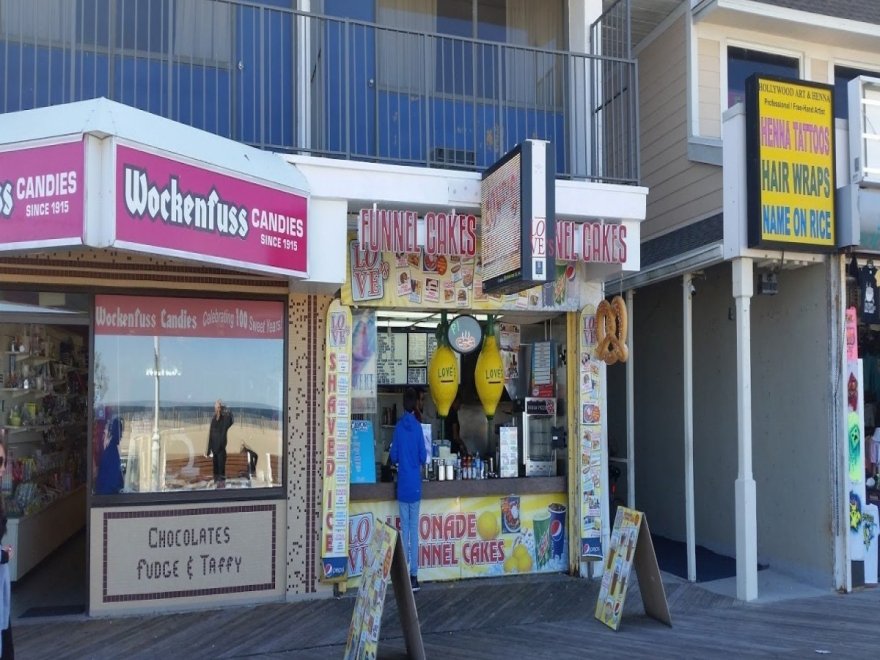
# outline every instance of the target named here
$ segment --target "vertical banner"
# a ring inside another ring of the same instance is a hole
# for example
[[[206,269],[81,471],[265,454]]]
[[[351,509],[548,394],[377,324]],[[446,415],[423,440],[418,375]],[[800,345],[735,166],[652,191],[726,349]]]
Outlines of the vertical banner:
[[[601,520],[602,492],[601,484],[602,456],[601,396],[602,392],[602,362],[594,357],[597,344],[596,319],[596,306],[587,304],[580,314],[578,323],[579,359],[578,435],[580,448],[581,557],[599,558],[603,556],[601,538],[602,527]]]
[[[350,474],[349,468],[351,417],[350,407],[352,367],[351,351],[352,317],[349,308],[334,300],[328,309],[326,335],[325,398],[323,501],[322,536],[321,551],[324,580],[344,580],[348,558],[348,513]]]
[[[352,335],[352,412],[356,414],[369,414],[377,412],[377,331],[375,311],[365,309],[352,313],[353,330]]]
[[[850,560],[863,560],[865,556],[865,545],[863,537],[862,520],[863,507],[866,503],[865,462],[862,421],[863,417],[863,382],[862,359],[847,361],[846,382],[847,393],[846,428],[847,432],[846,447],[849,536]]]

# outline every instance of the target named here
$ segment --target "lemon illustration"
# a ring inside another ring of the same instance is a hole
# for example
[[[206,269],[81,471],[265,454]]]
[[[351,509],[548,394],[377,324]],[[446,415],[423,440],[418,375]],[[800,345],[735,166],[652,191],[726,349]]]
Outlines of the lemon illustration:
[[[487,541],[496,538],[499,531],[499,523],[494,514],[488,511],[484,511],[479,517],[477,521],[477,531],[481,539]]]
[[[515,556],[511,555],[504,561],[504,569],[505,573],[511,573],[517,571],[517,561]]]
[[[532,558],[526,546],[522,545],[517,545],[514,549],[512,557],[516,561],[517,570],[521,572],[529,572],[532,567]]]

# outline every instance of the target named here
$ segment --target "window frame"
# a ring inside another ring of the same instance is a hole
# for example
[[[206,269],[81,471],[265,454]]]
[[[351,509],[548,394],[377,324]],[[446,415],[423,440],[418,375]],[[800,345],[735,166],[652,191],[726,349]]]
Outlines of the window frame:
[[[732,47],[773,56],[784,57],[796,60],[798,65],[797,79],[805,79],[805,59],[803,51],[796,51],[765,45],[729,39],[725,39],[722,44],[723,52],[723,59],[720,74],[720,87],[719,91],[720,107],[722,115],[730,108],[729,99],[730,90],[729,73],[730,64],[729,51]],[[780,75],[775,73],[771,75]]]
[[[116,296],[123,295],[118,289],[101,289],[90,292],[89,313],[89,402],[86,452],[88,456],[86,492],[88,509],[98,508],[218,502],[229,501],[272,500],[286,499],[288,475],[289,433],[289,413],[288,380],[289,370],[282,365],[280,425],[281,440],[280,469],[280,484],[255,488],[190,489],[120,493],[114,494],[98,494],[93,491],[98,470],[92,459],[95,439],[94,369],[95,361],[95,313],[97,296],[106,295]],[[134,297],[152,297],[194,299],[237,300],[251,302],[276,302],[282,307],[282,355],[286,357],[289,347],[289,318],[287,312],[287,299],[281,296],[263,295],[220,294],[215,292],[160,290],[136,290],[127,295]]]
[[[860,71],[857,75],[847,80],[847,83],[856,77],[864,75],[876,78],[880,78],[880,61],[876,65],[875,71],[871,72],[864,63],[857,63],[840,59],[836,59],[829,62],[829,80],[834,81],[830,84],[835,88],[835,106],[839,95],[837,92],[837,68],[844,68],[853,71]],[[837,116],[835,107],[835,119],[849,120],[846,84],[844,86],[842,97],[847,104],[847,112],[841,117]]]

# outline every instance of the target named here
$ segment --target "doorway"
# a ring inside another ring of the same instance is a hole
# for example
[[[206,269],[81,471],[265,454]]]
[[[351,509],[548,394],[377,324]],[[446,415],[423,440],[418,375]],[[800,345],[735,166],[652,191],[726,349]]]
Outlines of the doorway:
[[[14,549],[9,565],[12,584],[12,618],[85,613],[88,593],[87,572],[87,519],[86,486],[88,461],[89,359],[89,337],[88,296],[80,294],[17,292],[0,292],[0,438],[6,446],[7,469],[0,483],[8,525],[2,543]]]

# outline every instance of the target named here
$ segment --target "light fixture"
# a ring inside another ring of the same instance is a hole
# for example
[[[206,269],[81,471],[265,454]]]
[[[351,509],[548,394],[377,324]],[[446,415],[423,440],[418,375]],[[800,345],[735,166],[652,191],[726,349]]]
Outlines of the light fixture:
[[[778,292],[778,282],[777,273],[772,271],[759,273],[758,280],[757,293],[760,295],[776,295]]]

